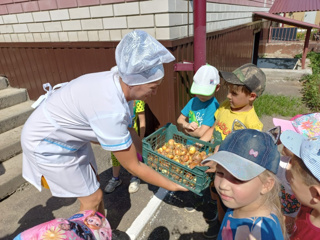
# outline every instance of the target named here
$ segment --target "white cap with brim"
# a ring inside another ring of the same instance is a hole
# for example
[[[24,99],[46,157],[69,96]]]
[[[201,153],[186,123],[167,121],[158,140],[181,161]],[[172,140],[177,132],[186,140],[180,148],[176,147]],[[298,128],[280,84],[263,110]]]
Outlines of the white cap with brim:
[[[295,155],[301,158],[300,153],[301,143],[302,145],[303,140],[307,139],[308,138],[303,135],[298,133],[294,130],[289,130],[282,132],[282,134],[280,136],[280,140],[283,145]]]
[[[210,65],[207,64],[200,67],[194,76],[193,79],[194,80],[190,91],[193,94],[197,95],[209,96],[213,94],[215,92],[217,84],[221,83],[220,82],[220,78],[218,70],[214,67]]]
[[[168,63],[174,61],[175,57],[159,42],[147,33],[141,30],[135,30],[125,35],[116,48],[116,61],[118,69],[119,74],[123,81],[130,86],[145,84],[159,80],[164,77],[164,72],[163,63]]]
[[[195,95],[199,95],[208,96],[212,95],[215,91],[216,89],[216,85],[211,86],[209,85],[199,85],[194,82],[193,82],[190,92]]]
[[[226,151],[220,151],[215,154],[210,156],[201,162],[203,164],[209,161],[213,161],[219,164],[220,165],[236,178],[242,181],[248,181],[256,177],[266,170],[266,169],[259,165],[253,162],[233,153]]]
[[[289,131],[282,132],[280,139],[283,145],[290,150],[293,154],[302,159],[305,165],[310,171],[317,180],[320,181],[320,136],[312,137],[308,138],[305,136],[294,131]]]

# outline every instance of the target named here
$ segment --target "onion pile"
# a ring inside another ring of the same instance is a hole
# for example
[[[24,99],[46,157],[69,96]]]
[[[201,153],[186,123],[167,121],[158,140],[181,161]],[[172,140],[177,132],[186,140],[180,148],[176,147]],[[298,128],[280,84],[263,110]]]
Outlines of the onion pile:
[[[156,149],[157,152],[162,155],[177,162],[186,166],[192,169],[196,166],[200,165],[201,161],[205,159],[213,153],[211,153],[207,154],[204,150],[200,152],[196,146],[190,145],[185,145],[181,143],[177,143],[174,139],[171,139],[159,148]]]

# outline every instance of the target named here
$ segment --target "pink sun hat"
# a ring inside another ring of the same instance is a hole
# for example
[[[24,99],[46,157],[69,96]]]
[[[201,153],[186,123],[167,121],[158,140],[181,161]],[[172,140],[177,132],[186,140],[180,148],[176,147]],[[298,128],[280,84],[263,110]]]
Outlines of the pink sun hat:
[[[290,130],[306,136],[307,137],[313,137],[320,136],[320,113],[310,113],[312,114],[298,115],[294,117],[289,120],[286,120],[277,118],[273,118],[273,122],[275,126],[280,126],[281,128],[281,132],[283,132],[287,130]]]

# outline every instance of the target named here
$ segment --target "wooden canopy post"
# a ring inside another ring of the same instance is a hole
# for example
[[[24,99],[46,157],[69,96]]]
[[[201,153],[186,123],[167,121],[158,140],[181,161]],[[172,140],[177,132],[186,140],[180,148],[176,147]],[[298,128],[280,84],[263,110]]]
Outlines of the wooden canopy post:
[[[194,7],[194,72],[196,72],[201,66],[206,64],[206,0],[195,0],[197,1],[193,1]]]
[[[174,66],[174,71],[192,71],[196,72],[201,66],[206,64],[206,0],[197,0],[193,2],[194,13],[193,14],[194,21],[193,19],[194,33],[194,62],[184,62],[176,63]]]
[[[309,41],[311,33],[311,28],[307,28],[306,36],[305,39],[303,52],[302,57],[302,61],[301,59],[302,65],[302,69],[305,69],[305,63],[308,50]]]

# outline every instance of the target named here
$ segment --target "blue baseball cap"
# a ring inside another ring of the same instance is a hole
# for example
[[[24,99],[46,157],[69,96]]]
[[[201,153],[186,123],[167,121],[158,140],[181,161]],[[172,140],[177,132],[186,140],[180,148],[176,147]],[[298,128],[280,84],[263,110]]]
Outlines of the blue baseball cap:
[[[312,137],[307,137],[294,131],[288,130],[281,133],[280,139],[283,145],[287,148],[295,155],[302,159],[302,160],[306,166],[314,176],[316,178],[320,181],[320,136]]]
[[[237,130],[230,133],[221,144],[218,152],[210,156],[201,162],[203,163],[210,161],[215,161],[236,178],[243,181],[247,181],[256,177],[266,170],[268,170],[276,174],[277,173],[280,160],[280,154],[277,147],[276,141],[271,133],[267,133],[252,129],[244,129],[240,130]]]

